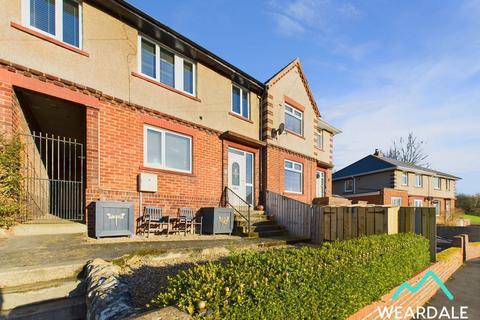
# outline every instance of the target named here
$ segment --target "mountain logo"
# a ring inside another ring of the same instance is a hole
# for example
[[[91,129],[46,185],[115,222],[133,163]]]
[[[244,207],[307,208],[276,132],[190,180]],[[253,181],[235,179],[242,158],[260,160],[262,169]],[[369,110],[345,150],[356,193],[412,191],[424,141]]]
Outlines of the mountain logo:
[[[431,278],[437,283],[441,290],[442,290],[449,300],[453,300],[455,298],[452,294],[440,279],[434,272],[429,270],[418,283],[416,286],[412,287],[408,282],[404,282],[395,292],[392,297],[392,300],[394,300],[399,297],[399,296],[403,291],[404,289],[408,290],[413,293],[417,293],[419,291],[429,278]]]

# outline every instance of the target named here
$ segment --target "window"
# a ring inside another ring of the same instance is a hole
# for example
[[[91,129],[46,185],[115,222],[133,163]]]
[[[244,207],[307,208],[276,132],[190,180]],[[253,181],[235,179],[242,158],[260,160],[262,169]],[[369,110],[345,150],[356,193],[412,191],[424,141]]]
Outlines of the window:
[[[441,210],[441,203],[438,201],[433,201],[433,205],[435,209],[436,216],[440,216]]]
[[[146,37],[140,36],[139,41],[140,54],[138,58],[138,69],[140,73],[152,79],[165,85],[187,93],[191,95],[195,95],[195,89],[196,83],[195,76],[196,68],[194,63],[178,55],[154,42]]]
[[[249,92],[246,90],[237,86],[233,85],[232,86],[232,104],[231,111],[236,114],[237,114],[245,118],[249,119]]]
[[[402,198],[400,197],[391,197],[391,204],[395,206],[401,206],[402,204]]]
[[[415,199],[414,202],[414,207],[422,207],[423,205],[423,200],[417,199]]]
[[[345,180],[344,185],[344,191],[347,192],[353,192],[354,183],[353,179],[347,179],[349,180]]]
[[[238,162],[234,162],[232,165],[231,169],[232,171],[231,176],[232,174],[232,185],[235,186],[240,186],[240,166]]]
[[[402,185],[404,186],[408,186],[408,173],[406,172],[402,172]]]
[[[145,165],[150,167],[191,173],[192,169],[192,144],[191,137],[157,128],[149,126],[145,126]]]
[[[422,187],[423,185],[423,176],[421,175],[416,174],[415,177],[415,186],[418,187]]]
[[[24,24],[41,32],[50,35],[56,39],[76,47],[80,48],[81,44],[81,2],[78,0],[23,0],[23,13]]]
[[[286,192],[302,193],[303,187],[302,189],[303,179],[303,164],[287,160],[284,160],[284,180],[285,186],[284,188]]]
[[[319,149],[323,150],[323,131],[318,131],[320,132],[315,133],[315,146]]]
[[[302,126],[303,113],[294,108],[287,104],[285,104],[285,128],[290,131],[291,131],[300,135],[303,135],[303,124]]]
[[[433,177],[433,183],[434,189],[438,189],[437,190],[441,189],[441,181],[439,177]]]
[[[445,182],[446,180],[446,190],[449,191],[450,191],[450,186],[451,180],[446,179]]]

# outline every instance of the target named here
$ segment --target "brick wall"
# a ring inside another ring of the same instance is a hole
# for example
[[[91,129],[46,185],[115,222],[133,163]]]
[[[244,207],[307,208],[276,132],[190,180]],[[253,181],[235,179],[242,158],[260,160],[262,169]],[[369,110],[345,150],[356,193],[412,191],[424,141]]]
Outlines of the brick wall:
[[[38,71],[25,68],[18,68],[13,64],[0,60],[0,97],[0,127],[3,131],[12,132],[14,128],[19,129],[19,121],[21,114],[17,114],[17,120],[15,120],[14,104],[12,100],[12,85],[56,97],[83,105],[86,110],[86,185],[85,196],[89,229],[93,230],[94,222],[94,200],[114,200],[134,202],[137,217],[139,213],[139,195],[137,191],[137,175],[141,172],[157,173],[158,177],[158,192],[153,194],[143,193],[143,205],[163,206],[166,214],[175,215],[179,207],[189,207],[197,210],[202,207],[219,205],[223,188],[227,183],[228,146],[232,146],[255,154],[255,195],[254,204],[258,203],[260,188],[260,155],[259,150],[222,140],[220,132],[145,108],[104,94],[97,90],[44,74]],[[145,124],[151,125],[192,136],[193,169],[191,174],[187,174],[143,167],[143,133]]]
[[[331,184],[332,174],[331,169],[317,167],[317,163],[315,159],[272,145],[267,145],[263,152],[265,161],[264,162],[264,189],[307,203],[311,203],[316,196],[316,173],[318,169],[326,172],[326,195],[327,197],[331,196]],[[290,160],[303,164],[303,190],[301,194],[285,192],[284,183],[284,160]]]
[[[390,188],[384,188],[381,192],[383,195],[383,204],[391,204],[391,198],[394,197],[398,197],[402,199],[402,205],[406,206],[407,204],[408,206],[408,194],[406,191],[398,190]]]

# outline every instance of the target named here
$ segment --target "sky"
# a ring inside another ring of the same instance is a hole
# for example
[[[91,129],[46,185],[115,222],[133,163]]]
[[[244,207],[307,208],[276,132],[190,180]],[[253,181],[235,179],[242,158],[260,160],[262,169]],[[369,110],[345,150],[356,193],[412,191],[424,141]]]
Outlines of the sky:
[[[197,0],[128,0],[130,3],[263,82],[296,57],[300,59],[323,118],[344,132],[334,138],[334,170],[338,170],[378,149],[388,150],[393,141],[412,132],[422,140],[431,168],[462,177],[457,186],[457,193],[480,193],[480,59],[480,0],[410,1],[371,0],[367,1],[301,0],[232,1],[220,0],[201,1]]]

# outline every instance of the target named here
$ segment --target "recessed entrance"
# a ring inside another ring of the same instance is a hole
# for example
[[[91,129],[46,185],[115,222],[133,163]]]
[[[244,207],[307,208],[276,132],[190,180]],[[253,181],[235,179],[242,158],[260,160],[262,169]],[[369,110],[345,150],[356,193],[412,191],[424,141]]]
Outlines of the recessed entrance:
[[[22,218],[24,222],[59,221],[65,220],[78,221],[84,222],[85,143],[86,139],[86,120],[85,110],[83,106],[63,100],[31,91],[16,88],[15,93],[20,104],[19,113],[19,134],[23,145],[21,158],[23,183],[21,200]]]

